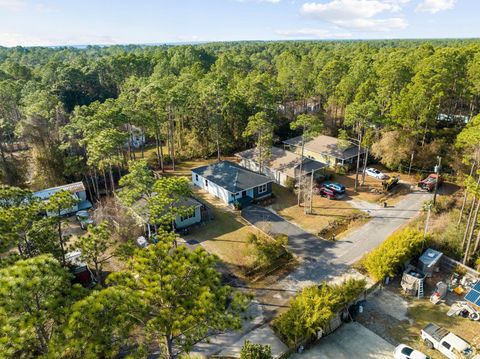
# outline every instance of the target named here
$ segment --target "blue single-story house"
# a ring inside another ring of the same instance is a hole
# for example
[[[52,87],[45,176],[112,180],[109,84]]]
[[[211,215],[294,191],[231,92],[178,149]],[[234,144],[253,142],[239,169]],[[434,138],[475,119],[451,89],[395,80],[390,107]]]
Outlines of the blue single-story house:
[[[43,201],[47,201],[52,196],[56,193],[60,191],[67,191],[71,193],[73,197],[77,200],[77,204],[71,208],[61,212],[62,215],[70,215],[79,211],[88,209],[92,207],[92,204],[87,198],[86,190],[83,182],[78,182],[55,187],[46,189],[39,191],[33,193],[33,196],[38,198]],[[47,216],[54,216],[58,214],[52,213],[47,212]]]
[[[254,200],[263,199],[271,196],[272,192],[272,179],[260,174],[246,169],[230,161],[222,161],[217,163],[193,169],[192,172],[192,180],[193,184],[205,190],[214,196],[220,199],[227,204],[232,205],[238,203],[243,206],[250,204]]]

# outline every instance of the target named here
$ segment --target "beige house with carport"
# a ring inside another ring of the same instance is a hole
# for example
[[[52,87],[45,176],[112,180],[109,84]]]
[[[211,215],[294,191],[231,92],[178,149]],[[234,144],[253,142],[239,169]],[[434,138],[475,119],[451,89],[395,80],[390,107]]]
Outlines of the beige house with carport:
[[[349,141],[343,140],[333,137],[324,135],[320,135],[308,141],[304,145],[304,156],[313,160],[324,163],[331,167],[338,165],[353,164],[357,158],[358,154],[360,154],[362,160],[365,155],[367,149],[360,146],[360,152],[358,146]],[[302,137],[298,136],[293,138],[283,141],[285,149],[287,149],[298,154],[301,154],[301,147]]]
[[[287,187],[288,179],[298,179],[300,168],[300,155],[284,149],[276,147],[271,147],[270,151],[271,155],[269,160],[264,164],[262,169],[260,169],[260,165],[257,159],[257,152],[256,148],[249,149],[235,154],[235,155],[240,161],[241,166],[255,172],[259,172],[270,178],[279,185]],[[313,171],[314,175],[322,173],[327,166],[326,164],[304,157],[302,167],[302,171],[304,176],[310,175]]]

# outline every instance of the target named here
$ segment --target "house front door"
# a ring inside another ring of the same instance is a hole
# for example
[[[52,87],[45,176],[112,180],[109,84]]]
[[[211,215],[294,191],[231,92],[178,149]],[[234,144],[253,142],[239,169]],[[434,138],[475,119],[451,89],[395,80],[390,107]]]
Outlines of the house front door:
[[[247,191],[242,191],[242,198],[246,197],[247,195]]]

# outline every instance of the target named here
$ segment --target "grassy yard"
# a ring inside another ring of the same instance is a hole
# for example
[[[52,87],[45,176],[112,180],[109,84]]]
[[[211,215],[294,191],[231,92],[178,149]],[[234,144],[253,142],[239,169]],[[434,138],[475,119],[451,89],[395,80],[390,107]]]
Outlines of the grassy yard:
[[[420,330],[428,324],[433,323],[445,328],[461,337],[478,348],[480,348],[480,323],[472,321],[468,319],[457,316],[449,318],[446,314],[449,308],[447,305],[435,305],[430,303],[428,299],[411,300],[409,304],[408,315],[410,319],[410,323],[404,322],[397,326],[392,326],[390,329],[392,337],[403,343],[408,344],[429,355],[433,358],[444,358],[439,352],[430,350],[424,345],[419,336]]]
[[[285,188],[274,184],[273,191],[276,199],[272,207],[278,214],[307,231],[316,235],[323,230],[329,227],[335,221],[342,219],[347,219],[353,216],[358,216],[363,215],[361,211],[353,207],[344,200],[329,200],[316,195],[313,201],[313,214],[307,215],[304,212],[304,206],[297,207],[297,196]],[[354,221],[348,224],[345,228],[340,228],[343,231],[350,229],[359,224]]]
[[[255,233],[254,229],[243,221],[239,213],[234,211],[204,191],[200,190],[195,190],[195,196],[208,206],[213,213],[214,219],[206,223],[206,225],[192,229],[188,235],[184,236],[185,241],[194,240],[198,242],[210,252],[215,254],[224,262],[238,275],[243,276],[245,270],[253,265],[255,259],[252,246],[247,242],[247,238],[250,233]]]

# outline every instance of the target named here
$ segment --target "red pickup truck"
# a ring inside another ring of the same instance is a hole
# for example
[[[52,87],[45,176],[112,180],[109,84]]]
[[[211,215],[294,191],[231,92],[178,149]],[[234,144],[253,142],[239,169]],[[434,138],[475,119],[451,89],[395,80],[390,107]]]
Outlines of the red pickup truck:
[[[443,182],[443,178],[437,174],[430,174],[430,175],[418,183],[418,187],[419,187],[430,192],[434,191],[436,183],[438,179],[438,187],[440,187],[441,186]]]

